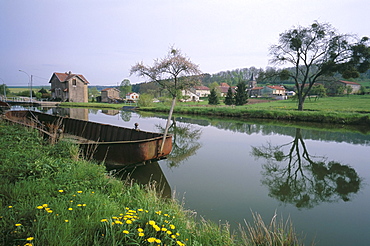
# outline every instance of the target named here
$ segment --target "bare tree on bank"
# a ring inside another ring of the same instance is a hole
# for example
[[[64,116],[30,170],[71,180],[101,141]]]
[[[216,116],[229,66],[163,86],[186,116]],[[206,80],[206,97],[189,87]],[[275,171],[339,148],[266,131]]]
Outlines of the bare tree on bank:
[[[165,138],[167,134],[170,123],[177,98],[178,92],[182,90],[186,90],[199,83],[199,77],[201,73],[199,66],[190,61],[190,59],[181,53],[181,50],[171,47],[167,55],[163,58],[154,60],[154,64],[151,66],[147,66],[140,62],[135,65],[131,67],[130,75],[135,74],[142,77],[145,77],[159,84],[162,88],[167,90],[172,97],[172,103],[169,114],[165,130],[164,137],[161,148],[161,152],[162,150]]]
[[[354,78],[359,77],[359,73],[365,73],[370,67],[370,48],[368,45],[369,38],[364,37],[359,41],[354,35],[342,34],[338,34],[336,30],[329,24],[324,24],[315,22],[310,26],[306,27],[298,26],[280,34],[279,43],[270,47],[271,63],[277,65],[290,64],[295,68],[291,70],[283,69],[280,74],[280,79],[285,79],[292,78],[295,83],[298,99],[298,110],[303,110],[303,104],[313,85],[318,81],[326,76],[331,76],[336,73],[340,73],[345,78]]]

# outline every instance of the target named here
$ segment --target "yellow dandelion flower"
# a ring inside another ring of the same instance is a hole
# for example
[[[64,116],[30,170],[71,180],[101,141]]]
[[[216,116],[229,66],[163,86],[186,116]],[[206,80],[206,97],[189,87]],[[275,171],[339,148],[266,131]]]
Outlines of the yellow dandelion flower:
[[[173,231],[176,227],[172,224],[171,223],[170,227]]]
[[[48,204],[44,204],[42,205],[44,208],[48,207]]]
[[[176,233],[177,236],[180,236],[180,233]]]
[[[30,241],[31,241],[35,238],[33,237],[29,237],[25,240]]]
[[[108,222],[108,220],[106,219],[101,219],[100,222]]]
[[[169,235],[173,234],[172,233],[172,232],[168,230],[168,231],[165,232]]]
[[[53,213],[53,211],[51,210],[47,210],[48,213]]]
[[[151,220],[149,221],[149,225],[153,225],[152,226],[156,224],[155,221]]]
[[[127,225],[128,224],[132,224],[132,220],[126,220]]]
[[[153,227],[157,232],[161,230],[161,228],[159,226],[155,225],[153,225]]]
[[[14,225],[18,227],[22,225],[23,224],[18,223]]]
[[[70,207],[70,208],[67,209],[71,211],[74,209]]]
[[[141,233],[138,234],[138,236],[143,237],[145,234],[141,232]]]
[[[145,211],[143,209],[138,209],[137,211],[141,212]]]
[[[123,222],[118,220],[115,220],[114,223],[117,224],[123,224]]]
[[[129,234],[129,231],[125,230],[121,233],[128,234]]]
[[[63,193],[65,191],[61,189],[59,190],[58,191],[58,192]]]
[[[171,238],[175,239],[176,237],[176,235],[171,235]]]
[[[86,205],[87,204],[83,204],[81,205],[85,207]]]
[[[78,207],[82,207],[82,204],[77,204]]]
[[[31,243],[28,243],[24,244],[24,246],[33,246],[33,244]]]
[[[163,227],[162,226],[161,231],[167,231],[167,228]]]
[[[13,206],[8,206],[8,208],[13,208]]]
[[[68,220],[64,220],[66,223],[70,221]]]
[[[96,192],[93,191],[90,193],[94,194]]]
[[[176,241],[176,243],[180,246],[184,246],[185,244],[180,241]]]
[[[48,207],[46,207],[45,210],[47,211],[52,210]]]
[[[37,209],[43,209],[43,206],[37,206]]]
[[[156,238],[151,237],[146,240],[150,243],[152,243],[156,242]]]
[[[141,228],[138,228],[137,230],[138,232],[142,232],[145,231]]]
[[[161,243],[161,240],[159,239],[154,240],[157,242],[155,243]]]
[[[81,194],[83,192],[81,191],[77,191],[77,193]]]

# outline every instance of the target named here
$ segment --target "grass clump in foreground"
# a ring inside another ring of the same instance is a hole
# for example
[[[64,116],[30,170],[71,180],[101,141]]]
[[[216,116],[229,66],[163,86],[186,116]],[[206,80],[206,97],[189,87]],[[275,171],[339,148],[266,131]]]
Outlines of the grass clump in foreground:
[[[121,181],[107,175],[104,166],[81,160],[78,155],[78,148],[70,143],[61,141],[55,145],[46,144],[39,136],[36,131],[26,129],[19,126],[12,126],[0,121],[0,191],[1,197],[0,228],[1,234],[0,245],[163,245],[296,245],[301,244],[291,227],[280,227],[276,230],[264,225],[259,217],[255,225],[247,225],[247,230],[242,229],[241,237],[231,233],[227,224],[219,225],[203,220],[198,220],[191,211],[186,211],[173,199],[163,200],[156,192],[155,185],[140,186],[129,181]]]

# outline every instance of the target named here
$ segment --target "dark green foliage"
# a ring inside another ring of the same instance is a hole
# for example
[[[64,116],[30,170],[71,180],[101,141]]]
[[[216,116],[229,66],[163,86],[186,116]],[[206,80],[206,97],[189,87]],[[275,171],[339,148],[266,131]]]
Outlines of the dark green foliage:
[[[243,81],[239,81],[236,92],[235,97],[235,105],[239,106],[242,105],[246,104],[248,101],[248,97],[246,89],[246,86],[244,82]]]
[[[231,105],[235,104],[234,97],[231,87],[229,87],[226,97],[224,101],[225,105]]]
[[[211,91],[209,96],[208,97],[208,101],[210,105],[217,105],[219,104],[219,100],[217,96],[217,94],[214,88]]]

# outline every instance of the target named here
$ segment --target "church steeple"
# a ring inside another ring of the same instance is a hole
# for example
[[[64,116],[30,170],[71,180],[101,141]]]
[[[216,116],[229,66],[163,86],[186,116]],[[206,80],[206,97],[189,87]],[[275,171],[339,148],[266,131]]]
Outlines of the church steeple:
[[[257,82],[255,78],[253,72],[251,76],[251,77],[248,83],[248,88],[253,88],[257,86]]]

